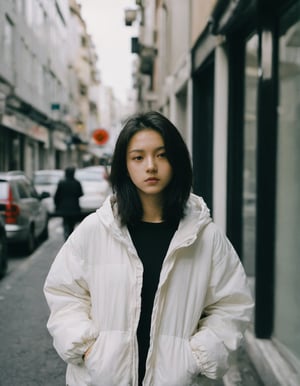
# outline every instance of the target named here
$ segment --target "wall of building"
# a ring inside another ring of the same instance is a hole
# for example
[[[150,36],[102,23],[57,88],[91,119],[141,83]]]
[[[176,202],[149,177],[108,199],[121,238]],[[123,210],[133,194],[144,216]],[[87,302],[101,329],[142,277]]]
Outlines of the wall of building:
[[[206,27],[210,19],[212,12],[213,8],[216,4],[218,0],[190,0],[191,6],[190,20],[191,26],[191,32],[190,30],[191,36],[191,48],[195,44],[197,40]]]
[[[83,154],[88,152],[88,147],[73,145],[73,135],[80,135],[84,141],[89,138],[89,123],[96,126],[98,117],[94,94],[89,94],[89,88],[97,88],[99,81],[97,77],[95,48],[91,43],[84,23],[80,16],[80,9],[75,0],[62,0],[55,2],[37,0],[0,2],[0,49],[2,53],[0,60],[0,131],[1,143],[6,144],[6,156],[0,158],[0,169],[5,170],[14,168],[23,169],[30,177],[36,168],[48,167],[63,168],[66,164],[75,160],[80,163]],[[74,17],[74,7],[78,9],[78,17]],[[12,150],[21,156],[15,157]]]
[[[156,107],[169,117],[180,129],[193,155],[194,172],[198,177],[197,193],[204,192],[211,207],[214,220],[224,229],[237,249],[253,287],[256,305],[253,329],[255,337],[247,340],[247,346],[255,364],[264,379],[265,375],[275,369],[273,377],[275,384],[299,384],[300,352],[300,336],[297,329],[299,318],[299,301],[297,282],[299,275],[298,265],[299,238],[296,234],[299,227],[299,177],[296,172],[299,161],[299,60],[299,36],[300,2],[279,0],[274,4],[266,0],[230,2],[192,0],[188,2],[169,1],[157,2],[156,16],[157,50],[153,76]],[[264,342],[267,354],[271,348],[275,355],[258,355],[264,352]],[[273,363],[271,357],[281,359]]]

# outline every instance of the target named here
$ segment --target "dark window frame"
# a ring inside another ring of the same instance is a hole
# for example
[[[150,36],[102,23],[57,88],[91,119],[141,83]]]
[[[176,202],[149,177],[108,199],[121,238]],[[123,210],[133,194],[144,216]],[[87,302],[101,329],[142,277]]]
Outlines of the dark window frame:
[[[193,142],[193,146],[192,150],[194,170],[194,181],[193,188],[195,193],[203,197],[213,214],[213,139],[214,117],[214,56],[213,52],[193,75]]]

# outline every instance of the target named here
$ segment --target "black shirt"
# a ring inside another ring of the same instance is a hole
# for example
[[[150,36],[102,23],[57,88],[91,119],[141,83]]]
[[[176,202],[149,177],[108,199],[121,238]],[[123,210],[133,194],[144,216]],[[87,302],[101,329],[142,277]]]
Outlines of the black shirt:
[[[137,331],[137,335],[139,350],[139,385],[141,384],[145,373],[145,367],[149,344],[152,311],[154,299],[158,284],[161,268],[171,240],[179,224],[170,224],[166,222],[157,223],[140,222],[133,226],[128,226],[131,237],[144,268],[141,307],[141,314]]]

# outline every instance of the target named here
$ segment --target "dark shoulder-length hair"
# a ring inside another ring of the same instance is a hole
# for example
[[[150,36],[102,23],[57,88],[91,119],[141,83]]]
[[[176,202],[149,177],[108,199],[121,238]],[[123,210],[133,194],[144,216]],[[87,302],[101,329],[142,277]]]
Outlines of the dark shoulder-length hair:
[[[172,222],[177,221],[184,217],[184,211],[192,186],[192,167],[189,153],[186,145],[181,135],[175,126],[164,116],[160,113],[155,111],[144,112],[133,116],[128,119],[120,133],[116,143],[112,160],[110,179],[112,188],[116,196],[121,223],[124,225],[133,224],[142,219],[143,212],[142,205],[135,186],[132,182],[127,171],[127,151],[128,145],[133,135],[142,130],[151,128],[156,131],[161,135],[163,139],[167,157],[172,167],[172,178],[164,193],[163,220]]]

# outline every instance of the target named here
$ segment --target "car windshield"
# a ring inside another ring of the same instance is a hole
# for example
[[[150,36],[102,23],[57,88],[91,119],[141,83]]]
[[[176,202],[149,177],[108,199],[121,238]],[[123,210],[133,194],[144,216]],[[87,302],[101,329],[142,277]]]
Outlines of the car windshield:
[[[34,177],[34,184],[37,185],[48,185],[57,184],[62,177],[63,177],[63,173],[61,174],[47,173],[44,174],[36,174]]]
[[[75,176],[78,180],[83,181],[101,181],[102,179],[102,177],[100,173],[92,171],[81,170],[77,170]]]

